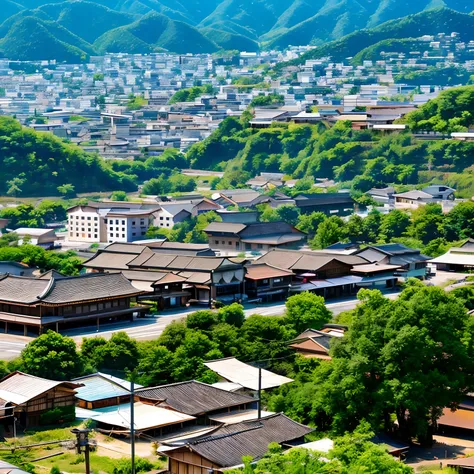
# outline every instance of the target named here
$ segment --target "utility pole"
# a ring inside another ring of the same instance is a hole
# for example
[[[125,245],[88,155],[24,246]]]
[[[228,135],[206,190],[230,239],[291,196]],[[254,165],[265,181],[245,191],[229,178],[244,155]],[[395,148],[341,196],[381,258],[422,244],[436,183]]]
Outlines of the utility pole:
[[[130,389],[131,394],[130,403],[130,424],[131,446],[131,474],[135,474],[135,438],[134,415],[134,374],[132,374],[130,385],[131,391]]]
[[[262,419],[261,418],[261,400],[262,380],[262,370],[260,365],[258,368],[258,420]]]
[[[85,474],[90,474],[90,457],[89,455],[90,451],[89,438],[88,438],[90,430],[88,429],[74,429],[70,431],[76,435],[77,440],[76,445],[78,455],[84,452],[85,462]]]

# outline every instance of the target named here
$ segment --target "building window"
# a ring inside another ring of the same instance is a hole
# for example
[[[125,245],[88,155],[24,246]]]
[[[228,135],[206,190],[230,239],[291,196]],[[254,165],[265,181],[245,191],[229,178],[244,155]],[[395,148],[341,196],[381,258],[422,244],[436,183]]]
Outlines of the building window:
[[[136,225],[136,221],[132,221],[132,226],[135,226]]]
[[[161,222],[163,219],[162,215],[160,218]]]
[[[119,225],[119,221],[117,218],[115,221],[116,226],[117,225]]]
[[[94,238],[97,239],[98,237],[98,235],[96,234],[94,234]]]
[[[261,244],[257,244],[257,248],[259,249],[263,249],[263,245]]]
[[[85,220],[85,216],[81,216],[81,219],[84,220]]]
[[[125,238],[125,234],[122,234],[122,238]]]
[[[217,240],[215,240],[215,244],[218,245],[219,243],[219,241]]]
[[[230,242],[229,240],[228,245],[231,246],[232,244],[231,240]]]
[[[122,225],[125,225],[125,220],[122,220]]]
[[[136,236],[136,233],[134,232],[133,231],[132,236]]]
[[[98,217],[97,216],[93,218],[95,219],[93,220],[98,221]]]
[[[166,217],[166,220],[169,221],[171,219],[168,217]]]
[[[119,234],[117,232],[116,237],[119,238]]]
[[[90,215],[89,217],[88,215],[87,220],[90,221],[91,219]]]

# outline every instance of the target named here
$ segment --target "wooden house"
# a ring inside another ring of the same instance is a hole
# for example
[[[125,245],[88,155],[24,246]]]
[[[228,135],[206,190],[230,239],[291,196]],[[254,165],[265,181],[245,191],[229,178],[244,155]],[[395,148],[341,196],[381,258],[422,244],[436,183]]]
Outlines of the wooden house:
[[[57,408],[63,408],[71,407],[71,411],[74,412],[74,407],[76,402],[75,393],[80,384],[71,382],[58,381],[54,381],[37,377],[16,371],[3,378],[0,382],[0,390],[1,412],[4,426],[8,426],[13,425],[13,416],[21,427],[37,426],[42,423],[42,415],[51,410]],[[62,419],[57,419],[58,424]]]
[[[158,451],[168,457],[168,473],[173,474],[208,474],[209,472],[220,473],[232,467],[242,466],[242,457],[251,456],[255,462],[263,457],[268,450],[269,443],[275,442],[286,447],[294,446],[304,442],[304,437],[314,430],[294,421],[283,414],[279,413],[256,420],[247,421],[230,425],[223,425],[202,437],[170,443],[163,443]]]

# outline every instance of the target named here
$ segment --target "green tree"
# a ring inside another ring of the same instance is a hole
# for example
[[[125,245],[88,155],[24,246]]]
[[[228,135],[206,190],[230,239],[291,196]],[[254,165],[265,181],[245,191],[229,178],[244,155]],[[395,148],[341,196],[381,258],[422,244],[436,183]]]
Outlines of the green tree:
[[[114,191],[111,196],[111,200],[116,201],[128,201],[127,193],[123,191]]]
[[[245,320],[245,316],[243,306],[237,303],[232,303],[231,305],[225,306],[218,311],[218,315],[220,319],[226,323],[237,327],[241,327]]]
[[[209,310],[200,310],[195,312],[188,315],[186,319],[186,326],[190,329],[197,329],[205,331],[209,331],[214,324],[218,323],[219,319],[217,313],[213,311]]]
[[[360,297],[363,302],[356,310],[350,329],[344,338],[334,346],[332,372],[328,379],[326,402],[339,429],[352,429],[363,419],[369,420],[374,427],[384,423],[385,429],[390,430],[390,417],[392,412],[396,417],[400,434],[405,437],[416,436],[423,442],[430,443],[435,425],[444,407],[454,407],[472,386],[472,356],[474,335],[472,325],[461,300],[437,287],[426,287],[417,281],[410,282],[397,301],[391,301],[384,298],[378,290],[360,290]],[[337,407],[339,396],[332,387],[346,386],[346,393],[352,393],[351,402],[342,413]]]
[[[62,195],[66,197],[71,197],[75,195],[75,189],[74,185],[70,184],[64,184],[62,185],[57,187],[58,192]]]
[[[323,249],[344,239],[345,237],[345,225],[341,218],[337,216],[331,216],[324,221],[319,224],[315,237],[310,242],[311,247],[315,249]]]
[[[84,367],[82,358],[77,350],[76,344],[71,338],[63,336],[53,331],[48,331],[29,343],[22,352],[21,356],[23,369],[26,373],[37,376],[53,380],[70,380],[81,375]]]
[[[313,293],[309,292],[302,292],[302,293],[289,297],[286,302],[286,319],[291,326],[299,333],[309,328],[316,329],[320,329],[331,320],[332,315],[325,305],[324,298]]]
[[[402,211],[395,209],[390,212],[382,217],[381,222],[380,228],[380,232],[384,240],[388,242],[395,238],[401,237],[407,230],[410,224],[410,216],[406,213]]]

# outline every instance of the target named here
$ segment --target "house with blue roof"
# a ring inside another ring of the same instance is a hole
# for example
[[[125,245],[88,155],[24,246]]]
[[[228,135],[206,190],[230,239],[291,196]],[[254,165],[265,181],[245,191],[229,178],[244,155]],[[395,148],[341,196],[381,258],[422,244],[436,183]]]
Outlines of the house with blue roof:
[[[84,409],[91,410],[118,405],[130,402],[131,385],[128,381],[103,373],[97,372],[97,373],[77,378],[73,380],[82,384],[76,391],[76,397],[78,400],[78,406]],[[140,384],[135,384],[136,389],[142,388]]]

